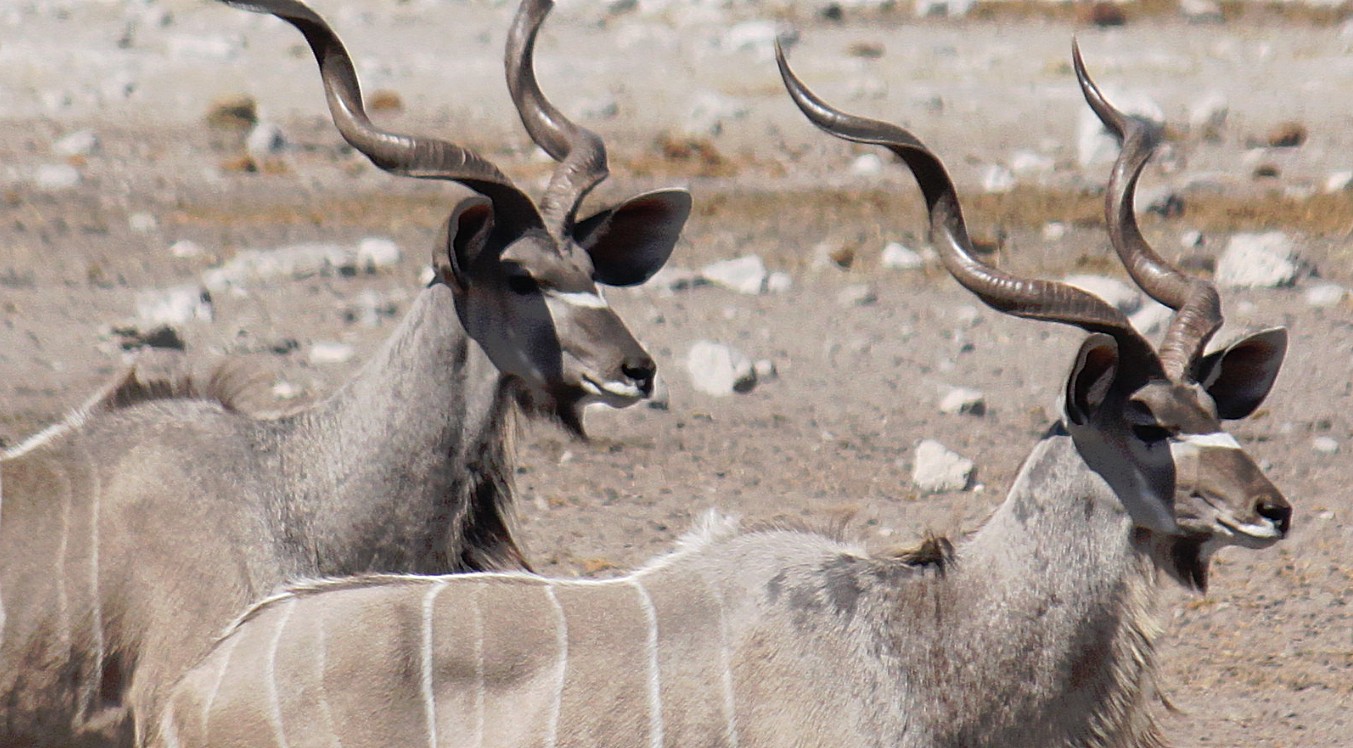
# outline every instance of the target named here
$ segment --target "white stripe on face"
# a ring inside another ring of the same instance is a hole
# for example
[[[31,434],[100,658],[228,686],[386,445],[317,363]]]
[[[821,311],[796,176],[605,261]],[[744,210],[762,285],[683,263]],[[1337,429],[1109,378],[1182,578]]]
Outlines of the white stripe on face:
[[[1229,434],[1225,432],[1215,432],[1207,434],[1182,434],[1175,436],[1173,440],[1200,448],[1209,448],[1242,449],[1241,445]]]
[[[609,304],[599,293],[587,292],[564,292],[553,290],[548,290],[544,292],[547,299],[559,301],[570,306],[593,309],[609,309]]]

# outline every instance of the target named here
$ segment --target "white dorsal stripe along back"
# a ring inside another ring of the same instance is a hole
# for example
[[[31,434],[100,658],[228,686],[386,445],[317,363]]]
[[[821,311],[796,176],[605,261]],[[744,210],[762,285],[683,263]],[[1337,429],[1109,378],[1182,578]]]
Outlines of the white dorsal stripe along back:
[[[1175,441],[1201,448],[1220,448],[1240,450],[1242,446],[1228,433],[1220,431],[1206,434],[1181,434],[1174,437]]]
[[[557,300],[572,307],[599,309],[609,309],[609,304],[599,291],[595,292],[565,292],[554,290],[545,290],[545,296],[549,299]]]

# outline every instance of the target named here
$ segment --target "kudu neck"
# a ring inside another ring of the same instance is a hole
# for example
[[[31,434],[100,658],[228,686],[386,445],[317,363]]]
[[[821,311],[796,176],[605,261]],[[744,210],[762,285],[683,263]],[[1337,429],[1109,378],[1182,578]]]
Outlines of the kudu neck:
[[[1087,466],[1069,435],[1053,433],[1038,444],[1027,459],[1007,497],[988,522],[957,550],[957,562],[946,576],[957,609],[942,636],[977,658],[952,676],[971,681],[964,690],[998,699],[982,706],[985,716],[954,744],[1035,744],[1100,745],[1087,736],[1098,734],[1135,736],[1123,745],[1154,745],[1155,729],[1146,707],[1151,701],[1154,569],[1141,537],[1107,483]],[[954,715],[959,723],[973,716]]]
[[[318,467],[302,476],[300,485],[287,499],[288,521],[323,574],[346,574],[369,570],[436,572],[452,570],[455,560],[444,557],[449,543],[463,530],[465,501],[457,502],[474,481],[468,476],[502,467],[510,423],[511,397],[506,380],[461,325],[450,288],[436,284],[421,292],[393,334],[348,383],[299,421],[286,451],[303,453],[292,458]]]

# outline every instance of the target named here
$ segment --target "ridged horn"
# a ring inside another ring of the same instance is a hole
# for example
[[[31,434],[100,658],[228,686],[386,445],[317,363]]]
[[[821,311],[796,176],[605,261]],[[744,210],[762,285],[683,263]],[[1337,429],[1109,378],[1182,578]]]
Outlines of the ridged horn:
[[[833,108],[806,88],[788,67],[782,48],[777,43],[776,54],[782,78],[793,101],[814,125],[830,134],[849,141],[886,147],[906,163],[920,186],[929,211],[931,238],[947,270],[959,283],[992,308],[1014,316],[1074,325],[1088,331],[1105,333],[1115,338],[1125,354],[1140,358],[1140,362],[1154,369],[1159,365],[1151,346],[1131,325],[1123,313],[1096,296],[1058,281],[1020,278],[990,266],[976,258],[953,182],[939,158],[909,131],[892,124],[849,114]]]
[[[357,76],[350,55],[339,38],[322,17],[298,0],[221,0],[224,4],[253,12],[272,14],[291,24],[303,34],[318,63],[332,119],[345,140],[383,170],[400,176],[455,181],[491,199],[500,218],[499,226],[543,225],[533,201],[494,165],[471,150],[440,140],[393,133],[378,128],[370,120],[364,108]]]
[[[1187,276],[1161,258],[1150,246],[1142,235],[1135,217],[1133,198],[1141,173],[1158,146],[1161,138],[1161,128],[1148,120],[1127,115],[1110,104],[1087,73],[1078,44],[1073,40],[1073,60],[1076,75],[1086,101],[1104,125],[1120,143],[1122,149],[1111,173],[1106,196],[1105,212],[1111,242],[1135,283],[1151,297],[1176,311],[1158,352],[1166,375],[1173,381],[1183,381],[1210,339],[1223,323],[1218,292],[1212,282]]]
[[[603,141],[597,134],[570,121],[546,99],[539,87],[534,70],[534,47],[538,31],[554,5],[553,0],[523,0],[509,32],[505,56],[508,87],[523,124],[534,141],[559,163],[540,202],[546,225],[559,235],[570,233],[579,205],[588,192],[608,176],[607,157]]]

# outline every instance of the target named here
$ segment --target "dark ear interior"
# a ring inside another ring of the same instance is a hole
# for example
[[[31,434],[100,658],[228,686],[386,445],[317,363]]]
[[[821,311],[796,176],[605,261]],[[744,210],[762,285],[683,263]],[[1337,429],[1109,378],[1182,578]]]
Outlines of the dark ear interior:
[[[1093,334],[1084,341],[1078,353],[1066,386],[1065,409],[1068,418],[1078,425],[1088,422],[1092,414],[1103,404],[1109,393],[1118,369],[1119,349],[1116,341],[1109,335]]]
[[[476,196],[465,199],[455,207],[443,230],[444,240],[452,275],[456,282],[463,287],[467,281],[466,272],[486,246],[494,225],[494,214],[492,202],[487,197]]]
[[[574,240],[590,254],[595,269],[594,276],[597,281],[610,286],[629,286],[644,282],[659,270],[669,257],[691,210],[691,197],[686,190],[670,189],[645,193],[579,222],[573,232]]]
[[[1245,418],[1255,411],[1270,392],[1281,367],[1287,347],[1287,334],[1285,328],[1271,328],[1251,335],[1232,344],[1223,350],[1209,354],[1198,361],[1194,368],[1194,380],[1201,384],[1215,401],[1220,418],[1230,420]]]

